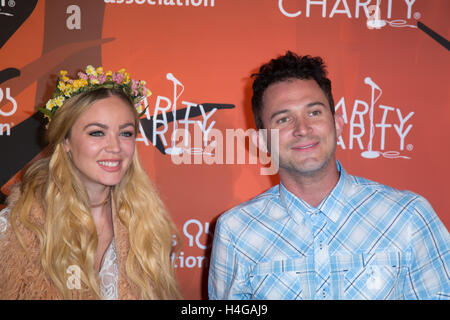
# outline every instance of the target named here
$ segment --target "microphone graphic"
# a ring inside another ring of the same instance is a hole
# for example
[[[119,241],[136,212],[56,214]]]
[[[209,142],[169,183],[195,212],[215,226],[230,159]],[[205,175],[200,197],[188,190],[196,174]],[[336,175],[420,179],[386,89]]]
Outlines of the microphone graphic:
[[[170,147],[165,149],[166,154],[174,155],[178,155],[182,153],[183,149],[175,146],[175,139],[177,128],[177,121],[176,117],[177,105],[176,106],[177,100],[181,95],[184,90],[184,87],[182,83],[177,79],[176,80],[175,76],[171,73],[170,72],[166,74],[166,79],[172,82],[173,82],[173,105],[172,109],[173,121],[173,130],[172,134],[171,145]],[[177,86],[181,86],[181,91],[177,96]]]
[[[184,87],[178,79],[176,79],[172,73],[167,73],[166,75],[166,79],[169,80],[182,87]]]
[[[370,86],[371,86],[371,104],[369,117],[370,121],[370,137],[368,145],[367,150],[362,152],[361,156],[365,158],[372,159],[379,157],[380,153],[380,152],[372,150],[372,143],[374,135],[374,123],[373,118],[374,106],[376,102],[381,97],[382,93],[382,91],[380,87],[369,77],[365,77],[364,82],[366,84]],[[376,88],[380,93],[375,99],[374,97],[374,92]]]
[[[382,91],[377,84],[373,82],[373,80],[369,77],[365,77],[364,82],[365,84],[369,85],[374,88],[379,89],[377,90]]]

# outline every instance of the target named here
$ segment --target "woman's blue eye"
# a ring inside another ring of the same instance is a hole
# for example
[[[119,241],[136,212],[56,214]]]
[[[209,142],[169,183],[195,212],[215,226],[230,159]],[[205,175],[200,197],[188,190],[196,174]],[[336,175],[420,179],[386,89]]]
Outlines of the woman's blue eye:
[[[130,131],[124,131],[126,132],[122,132],[121,135],[125,137],[132,137],[134,136],[134,132]]]
[[[98,136],[102,136],[105,134],[101,131],[92,131],[94,132],[90,132],[89,135],[91,136],[100,137]]]

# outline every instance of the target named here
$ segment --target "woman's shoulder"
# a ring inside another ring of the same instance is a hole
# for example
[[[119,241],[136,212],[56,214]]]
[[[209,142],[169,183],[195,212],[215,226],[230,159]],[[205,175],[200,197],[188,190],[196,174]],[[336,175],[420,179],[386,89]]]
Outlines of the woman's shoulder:
[[[22,251],[33,251],[35,247],[39,248],[39,242],[37,238],[37,235],[22,223],[18,214],[13,215],[13,211],[19,201],[21,194],[20,184],[17,184],[10,188],[10,193],[6,202],[8,206],[0,211],[0,261],[5,259],[5,251],[18,251],[18,253]],[[33,205],[26,216],[28,221],[35,223],[42,223],[43,213],[39,205]],[[14,223],[14,229],[12,221]]]
[[[10,195],[7,202],[8,206],[0,211],[0,299],[16,299],[37,297],[39,296],[29,292],[35,286],[30,283],[39,283],[40,286],[48,281],[43,277],[39,261],[39,241],[36,235],[22,224],[18,222],[15,228],[12,227],[11,220],[12,211],[18,198],[16,193]],[[36,294],[40,291],[35,288]],[[14,197],[12,200],[11,195]],[[45,284],[42,288],[46,287]]]

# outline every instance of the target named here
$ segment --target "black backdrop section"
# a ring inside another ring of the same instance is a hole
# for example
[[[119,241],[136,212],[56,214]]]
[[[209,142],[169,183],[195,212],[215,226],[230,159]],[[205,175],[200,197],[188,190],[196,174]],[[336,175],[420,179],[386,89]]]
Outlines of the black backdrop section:
[[[38,0],[28,0],[26,1],[16,1],[13,3],[9,1],[7,6],[5,5],[2,9],[2,19],[0,19],[0,49],[20,27],[26,20],[31,14],[35,8]]]

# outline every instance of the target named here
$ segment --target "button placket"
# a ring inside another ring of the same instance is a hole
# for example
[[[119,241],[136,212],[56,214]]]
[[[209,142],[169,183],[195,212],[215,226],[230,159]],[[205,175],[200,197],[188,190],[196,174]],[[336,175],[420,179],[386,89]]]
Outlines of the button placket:
[[[331,299],[330,285],[331,277],[330,262],[328,252],[327,239],[325,225],[325,216],[319,210],[315,209],[309,213],[314,236],[313,242],[314,250],[314,260],[316,275],[316,285],[318,289],[316,292],[316,299]]]

